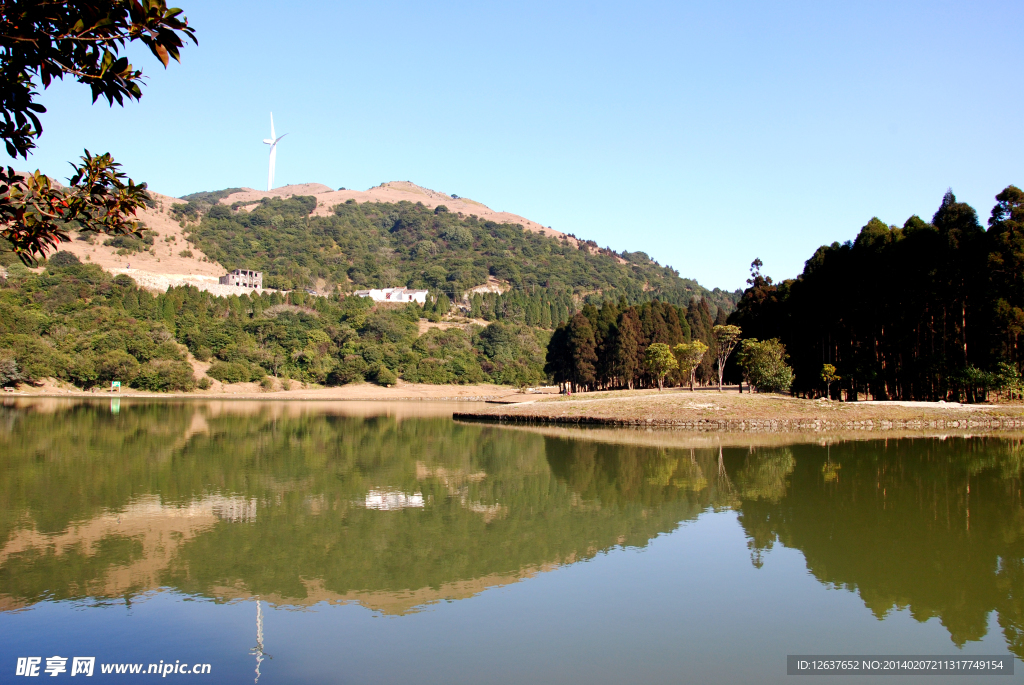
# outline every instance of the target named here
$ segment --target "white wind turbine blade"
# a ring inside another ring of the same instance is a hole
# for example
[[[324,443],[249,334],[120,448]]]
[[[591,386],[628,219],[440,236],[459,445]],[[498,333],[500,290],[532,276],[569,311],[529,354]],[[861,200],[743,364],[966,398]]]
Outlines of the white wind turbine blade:
[[[273,116],[271,111],[270,115],[271,125],[271,134],[270,139],[273,140],[277,137],[276,136],[274,130]]]

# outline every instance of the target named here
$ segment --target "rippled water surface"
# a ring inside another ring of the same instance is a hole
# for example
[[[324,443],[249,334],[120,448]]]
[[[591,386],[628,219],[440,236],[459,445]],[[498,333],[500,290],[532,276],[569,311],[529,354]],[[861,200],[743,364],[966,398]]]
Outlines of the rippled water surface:
[[[17,657],[96,656],[95,682],[151,682],[155,676],[102,675],[102,663],[210,663],[211,675],[167,677],[213,683],[479,683],[786,682],[786,654],[1011,654],[1024,658],[1024,446],[1009,439],[912,439],[788,444],[779,436],[757,446],[744,437],[512,428],[452,422],[449,403],[91,402],[9,400],[0,410],[0,682],[16,682]],[[1017,660],[1017,675],[990,682],[1022,682],[1024,666]]]

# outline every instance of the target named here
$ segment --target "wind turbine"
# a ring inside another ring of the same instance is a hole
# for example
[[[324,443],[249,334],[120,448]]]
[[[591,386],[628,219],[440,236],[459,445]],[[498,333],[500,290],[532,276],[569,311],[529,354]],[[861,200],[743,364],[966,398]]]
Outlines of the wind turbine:
[[[268,183],[268,191],[272,190],[274,178],[276,153],[276,148],[277,144],[286,134],[276,138],[274,128],[272,111],[270,115],[271,125],[271,137],[262,141],[270,146],[269,168]]]

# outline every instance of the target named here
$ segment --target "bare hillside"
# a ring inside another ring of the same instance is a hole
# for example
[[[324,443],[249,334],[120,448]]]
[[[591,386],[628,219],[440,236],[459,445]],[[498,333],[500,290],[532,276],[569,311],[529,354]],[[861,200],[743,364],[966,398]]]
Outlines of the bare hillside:
[[[206,256],[197,248],[187,243],[178,222],[170,216],[169,211],[173,204],[181,201],[175,198],[151,192],[157,207],[147,209],[138,215],[145,228],[156,232],[151,252],[134,253],[129,255],[118,255],[118,248],[103,245],[108,236],[94,236],[92,244],[76,237],[71,242],[61,245],[60,249],[75,254],[81,261],[97,264],[107,271],[120,273],[130,265],[132,271],[164,275],[219,277],[225,273],[225,269],[214,261],[206,261]],[[190,251],[192,256],[181,256],[182,251]]]
[[[396,203],[401,201],[420,202],[431,208],[444,204],[450,211],[471,215],[501,223],[521,224],[524,229],[544,235],[559,238],[565,237],[562,233],[515,214],[493,210],[483,204],[467,198],[454,199],[450,195],[431,190],[406,181],[383,183],[366,191],[348,190],[333,190],[323,184],[311,183],[285,186],[269,192],[247,188],[220,200],[224,204],[256,201],[266,197],[286,197],[294,195],[311,195],[317,198],[317,207],[314,211],[314,215],[327,215],[335,205],[353,199],[357,202],[379,202]],[[568,239],[575,244],[575,239]]]

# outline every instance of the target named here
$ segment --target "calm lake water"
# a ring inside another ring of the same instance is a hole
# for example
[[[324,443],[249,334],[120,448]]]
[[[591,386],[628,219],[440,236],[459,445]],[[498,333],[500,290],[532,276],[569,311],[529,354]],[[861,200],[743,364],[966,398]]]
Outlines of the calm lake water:
[[[1024,682],[1024,446],[1018,441],[976,438],[878,440],[819,444],[745,444],[746,437],[514,428],[452,422],[449,403],[150,402],[124,399],[117,402],[5,401],[0,418],[0,682],[14,682],[18,657],[95,656],[94,682],[152,682],[155,675],[102,675],[101,663],[209,663],[211,675],[167,675],[170,680],[217,683],[544,683],[817,682],[786,675],[786,654],[1015,654],[1017,674],[990,682]],[[968,682],[960,678],[930,677],[927,682]]]

